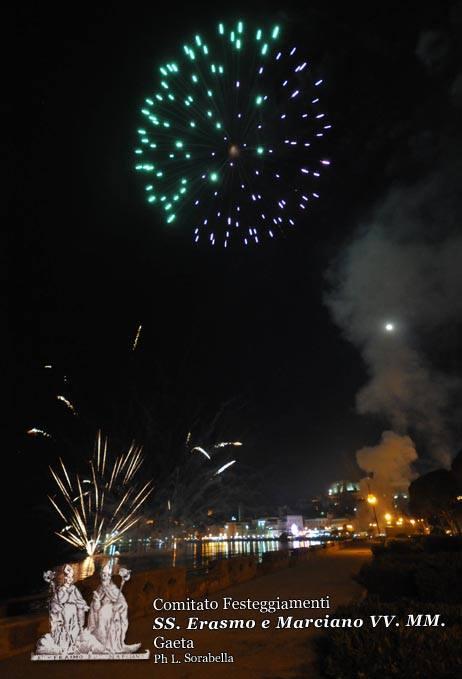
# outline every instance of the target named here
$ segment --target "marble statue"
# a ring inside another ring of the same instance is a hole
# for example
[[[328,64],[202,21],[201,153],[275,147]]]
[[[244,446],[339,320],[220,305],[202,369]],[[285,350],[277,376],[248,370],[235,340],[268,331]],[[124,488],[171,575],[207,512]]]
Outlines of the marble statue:
[[[58,587],[56,583],[56,574],[53,570],[44,572],[44,579],[50,586],[49,612],[50,632],[41,637],[37,643],[36,650],[32,655],[32,660],[99,659],[149,659],[149,651],[137,653],[141,643],[125,644],[125,638],[128,627],[128,604],[122,592],[124,584],[130,579],[131,571],[121,567],[118,574],[121,578],[120,588],[113,582],[111,566],[108,562],[101,571],[101,583],[93,593],[93,599],[89,607],[74,583],[74,572],[72,566],[65,564],[63,571],[63,583]],[[89,610],[87,627],[85,625],[85,614]]]
[[[63,569],[64,581],[62,585],[57,587],[55,583],[55,573],[51,571],[44,572],[44,579],[50,583],[51,593],[49,604],[50,632],[42,637],[38,642],[37,653],[61,653],[68,654],[78,651],[78,642],[84,626],[85,613],[89,608],[78,589],[73,583],[74,570],[68,563]]]
[[[108,652],[117,653],[135,652],[139,649],[140,644],[125,645],[125,638],[128,627],[128,618],[127,614],[128,606],[125,598],[122,593],[123,584],[130,578],[130,572],[126,569],[120,569],[119,574],[122,580],[120,590],[112,580],[112,574],[109,561],[101,571],[101,584],[93,593],[93,600],[90,607],[88,622],[88,630]]]

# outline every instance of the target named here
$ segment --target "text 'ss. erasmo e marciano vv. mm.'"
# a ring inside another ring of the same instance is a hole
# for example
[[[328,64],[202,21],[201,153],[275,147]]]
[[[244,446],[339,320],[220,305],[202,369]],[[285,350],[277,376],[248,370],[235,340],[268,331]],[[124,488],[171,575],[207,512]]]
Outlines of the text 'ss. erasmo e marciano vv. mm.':
[[[367,626],[374,628],[398,626],[415,627],[436,627],[445,625],[439,614],[431,615],[424,612],[417,614],[410,614],[401,619],[394,615],[374,615],[352,618],[335,616],[321,611],[332,608],[328,595],[314,599],[282,599],[278,597],[268,600],[235,599],[231,597],[224,597],[220,600],[195,600],[188,598],[184,601],[172,601],[156,598],[153,603],[154,611],[158,614],[154,617],[153,631],[174,633],[176,637],[181,631],[192,632],[203,630],[217,631],[224,630],[251,630],[257,628],[264,630],[300,630],[310,628],[356,628]],[[180,649],[194,649],[197,638],[171,638],[159,635],[154,638],[155,655],[153,661],[157,663],[224,662],[234,662],[234,657],[226,651],[218,653],[195,654],[187,652],[181,655],[170,651]],[[231,617],[234,612],[242,612],[244,617]],[[214,611],[220,611],[220,616],[213,616]]]

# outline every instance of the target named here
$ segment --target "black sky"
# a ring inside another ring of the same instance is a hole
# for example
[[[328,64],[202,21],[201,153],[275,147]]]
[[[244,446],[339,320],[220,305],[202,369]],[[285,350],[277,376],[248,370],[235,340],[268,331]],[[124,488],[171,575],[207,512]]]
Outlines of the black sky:
[[[283,12],[277,4],[227,5],[219,14],[214,3],[194,5],[181,11],[137,2],[121,6],[79,3],[61,11],[41,3],[23,3],[11,28],[10,58],[18,92],[11,104],[19,132],[5,133],[12,189],[7,223],[12,226],[10,279],[15,407],[13,453],[18,463],[42,472],[59,451],[23,437],[26,428],[44,423],[67,430],[61,415],[51,415],[55,376],[44,376],[44,363],[56,365],[56,376],[67,374],[72,396],[93,432],[100,425],[119,436],[138,434],[131,400],[134,379],[144,401],[158,401],[165,375],[174,393],[200,406],[207,419],[230,397],[240,403],[228,432],[248,443],[242,454],[245,464],[262,469],[270,461],[272,470],[261,475],[271,502],[283,502],[322,491],[329,482],[355,473],[354,452],[360,446],[375,443],[385,423],[355,414],[355,394],[367,377],[360,355],[340,335],[323,303],[325,271],[390,186],[417,178],[420,170],[411,146],[416,133],[445,123],[427,102],[437,97],[442,80],[429,74],[415,54],[421,33],[447,25],[457,3],[368,3],[312,2],[305,9],[285,3]],[[145,202],[132,166],[139,104],[152,81],[153,68],[167,54],[174,54],[184,37],[213,26],[218,18],[249,16],[284,19],[326,76],[326,104],[335,127],[327,148],[334,165],[322,188],[322,199],[296,233],[256,250],[225,252],[192,249],[188,229],[167,230]],[[139,322],[144,326],[137,356],[130,356],[130,345]],[[162,410],[167,429],[183,406],[172,403],[169,414]]]

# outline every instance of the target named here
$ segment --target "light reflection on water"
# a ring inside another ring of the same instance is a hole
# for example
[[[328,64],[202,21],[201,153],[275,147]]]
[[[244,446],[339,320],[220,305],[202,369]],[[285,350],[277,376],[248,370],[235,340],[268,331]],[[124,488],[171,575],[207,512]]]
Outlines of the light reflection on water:
[[[174,552],[173,565],[179,565],[180,558],[183,563],[181,565],[189,565],[193,568],[206,566],[208,562],[220,558],[229,558],[234,556],[249,555],[256,555],[260,563],[263,553],[284,549],[304,547],[309,547],[315,544],[320,544],[312,541],[295,541],[289,545],[285,544],[284,547],[278,540],[259,540],[257,541],[247,540],[245,541],[211,541],[190,543],[182,546],[183,553],[175,557],[175,553],[178,552],[178,547]]]
[[[82,580],[91,577],[95,572],[99,573],[102,568],[109,562],[111,566],[111,570],[114,575],[118,575],[119,561],[119,557],[106,554],[100,554],[102,555],[88,556],[81,561],[71,561],[65,562],[73,567],[74,575],[74,581]],[[56,573],[59,585],[64,580],[63,571],[65,564],[62,564],[54,569]],[[128,553],[126,556],[131,557]]]
[[[272,551],[312,547],[321,543],[313,540],[294,540],[289,543],[282,543],[277,540],[225,540],[221,541],[169,542],[161,545],[143,541],[137,542],[123,542],[116,544],[109,554],[87,557],[79,562],[71,563],[74,569],[74,580],[81,580],[91,576],[102,568],[107,561],[111,561],[115,575],[120,564],[125,565],[138,571],[164,567],[179,566],[193,569],[204,568],[213,560],[243,555],[256,555],[260,563],[264,553]]]
[[[128,567],[136,573],[153,569],[180,566],[192,571],[205,568],[213,560],[241,555],[256,555],[260,562],[264,553],[279,550],[295,550],[302,547],[312,547],[322,543],[311,540],[294,540],[288,543],[282,543],[277,540],[249,540],[178,542],[165,543],[161,546],[157,543],[142,540],[136,541],[132,540],[121,543],[116,546],[118,553],[104,554],[91,557],[87,556],[75,561],[69,560],[53,568],[56,573],[56,581],[59,586],[64,580],[63,568],[66,563],[71,564],[74,570],[74,581],[80,581],[99,573],[108,560],[111,564],[113,574],[117,575],[120,566]],[[32,594],[34,598],[21,603],[19,598],[9,612],[10,615],[20,615],[35,611],[46,609],[49,590],[41,579],[41,588],[37,589],[37,580],[33,579],[24,590],[24,582],[21,596]]]

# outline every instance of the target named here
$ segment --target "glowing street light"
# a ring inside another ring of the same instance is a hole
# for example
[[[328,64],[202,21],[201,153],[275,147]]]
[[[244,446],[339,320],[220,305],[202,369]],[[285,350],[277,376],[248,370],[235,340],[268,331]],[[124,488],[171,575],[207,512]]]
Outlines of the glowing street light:
[[[370,504],[373,510],[375,521],[377,528],[377,535],[380,536],[380,531],[376,510],[376,506],[378,501],[376,496],[373,494],[369,492],[367,499],[368,504]]]
[[[385,330],[390,333],[391,331],[392,333],[395,329],[395,327],[394,323],[390,322],[389,322],[385,324]]]

